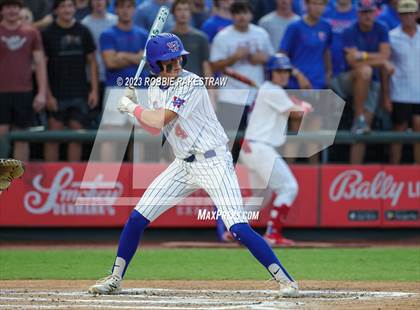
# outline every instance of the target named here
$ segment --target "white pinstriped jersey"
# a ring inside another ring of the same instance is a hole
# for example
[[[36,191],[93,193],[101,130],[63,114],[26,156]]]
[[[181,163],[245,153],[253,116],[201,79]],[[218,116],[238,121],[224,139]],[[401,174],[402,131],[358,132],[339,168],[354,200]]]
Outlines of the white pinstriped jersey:
[[[227,144],[228,140],[223,128],[217,118],[205,87],[204,84],[198,76],[184,69],[179,78],[178,82],[165,89],[156,85],[150,85],[148,91],[148,104],[150,109],[157,109],[162,108],[174,111],[179,116],[169,123],[163,128],[163,132],[171,146],[176,157],[181,158],[189,157],[191,154],[202,153]]]

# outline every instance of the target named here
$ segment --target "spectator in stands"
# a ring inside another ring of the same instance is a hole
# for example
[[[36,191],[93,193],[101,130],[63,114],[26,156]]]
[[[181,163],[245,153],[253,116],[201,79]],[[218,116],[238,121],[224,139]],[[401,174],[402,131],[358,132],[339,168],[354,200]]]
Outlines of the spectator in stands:
[[[120,81],[126,82],[126,78],[134,77],[139,63],[142,57],[148,35],[145,29],[138,27],[133,24],[133,18],[136,9],[134,0],[116,0],[115,5],[115,10],[118,17],[117,24],[108,29],[100,37],[100,46],[106,69],[106,87],[104,113],[102,120],[102,124],[108,129],[112,129],[119,128],[126,125],[132,121],[128,117],[117,112],[116,105],[124,90],[123,88],[118,88],[115,86],[123,86]],[[115,161],[117,156],[115,143],[111,142],[103,142],[101,149],[101,160],[108,161]],[[147,75],[143,70],[142,79]]]
[[[377,106],[380,90],[380,70],[388,74],[392,74],[393,68],[389,60],[390,50],[388,34],[388,30],[383,24],[376,21],[375,16],[376,4],[374,0],[359,0],[357,5],[358,15],[358,21],[350,27],[345,30],[343,34],[343,45],[345,53],[345,58],[348,65],[347,71],[339,75],[333,88],[342,98],[347,99],[352,97],[353,101],[354,120],[353,122],[352,131],[357,134],[362,134],[368,132]],[[354,164],[359,164],[363,162],[365,148],[363,144],[354,144],[351,148],[350,161]]]
[[[96,60],[98,65],[99,75],[99,108],[101,108],[102,102],[106,79],[105,70],[105,65],[101,53],[99,46],[100,46],[99,39],[102,33],[116,24],[117,20],[117,16],[111,13],[108,13],[106,9],[107,7],[108,0],[90,0],[90,4],[92,11],[92,13],[88,15],[82,20],[82,24],[86,26],[91,32],[94,40],[97,47],[96,54]]]
[[[118,77],[126,78],[127,77],[134,77],[139,63],[142,57],[148,33],[145,29],[138,27],[133,24],[133,17],[135,10],[135,4],[134,0],[116,0],[115,9],[118,17],[117,24],[103,32],[100,37],[100,46],[106,69],[106,87],[112,87],[117,86]]]
[[[51,4],[49,0],[24,0],[24,6],[29,8],[33,15],[34,22],[34,26],[38,28],[39,29],[43,29],[49,25],[52,21],[53,19],[50,11],[51,7]]]
[[[270,56],[274,54],[274,50],[271,44],[268,33],[261,27],[251,24],[252,16],[252,8],[249,2],[240,0],[234,2],[230,8],[234,23],[220,31],[215,37],[211,49],[210,59],[213,71],[218,71],[222,72],[229,67],[237,72],[246,76],[252,80],[258,85],[262,84],[264,80],[264,65]],[[253,101],[253,97],[241,101],[238,97],[232,94],[232,90],[243,89],[250,89],[250,86],[229,78],[226,87],[219,89],[218,96],[219,104],[218,109],[219,119],[226,130],[236,130],[241,131],[245,129],[249,104]],[[238,156],[239,152],[238,144],[236,143],[232,153],[234,159]]]
[[[406,131],[410,123],[413,131],[420,132],[420,30],[420,26],[416,24],[416,20],[419,6],[415,0],[400,0],[398,7],[398,11],[400,15],[401,25],[392,30],[389,35],[391,47],[391,60],[395,68],[395,72],[391,79],[391,85],[390,94],[386,91],[384,103],[387,110],[392,113],[395,131]],[[390,162],[394,164],[400,164],[402,149],[402,144],[391,144]],[[420,142],[414,145],[414,161],[420,165]],[[387,91],[389,87],[384,87]]]
[[[76,8],[74,0],[55,0],[52,6],[57,19],[43,31],[43,39],[48,66],[49,92],[47,107],[49,113],[48,125],[50,130],[62,130],[66,126],[72,130],[82,129],[86,114],[90,108],[94,108],[98,102],[98,76],[94,41],[90,32],[87,28],[74,19]],[[57,161],[59,157],[59,145],[55,143],[46,143],[44,156],[46,161]],[[80,161],[82,148],[80,143],[73,142],[68,144],[68,161]],[[87,79],[86,70],[88,64],[91,78],[90,89]]]
[[[91,6],[89,2],[89,0],[75,0],[76,6],[76,10],[75,17],[76,21],[81,21],[85,17],[91,13]]]
[[[377,19],[381,22],[387,26],[389,31],[393,29],[399,25],[400,23],[400,19],[397,11],[398,5],[399,0],[389,0],[388,4],[383,5],[382,10]]]
[[[190,0],[175,0],[172,6],[172,13],[175,19],[175,26],[172,32],[176,34],[181,40],[186,50],[190,52],[190,55],[186,64],[185,69],[194,73],[200,76],[205,76],[210,77],[212,74],[209,62],[209,43],[206,34],[190,26],[191,15]]]
[[[210,42],[212,42],[217,33],[226,27],[232,24],[232,17],[230,12],[230,8],[234,0],[214,0],[214,5],[213,10],[214,14],[202,25],[201,30],[206,33],[208,37]]]
[[[301,18],[293,12],[291,6],[292,0],[276,0],[277,6],[275,11],[268,14],[262,17],[259,21],[259,25],[267,31],[270,36],[272,46],[276,48],[280,46],[280,43],[286,30],[290,23],[296,21]]]
[[[287,87],[291,89],[305,88],[324,89],[328,85],[332,70],[330,50],[329,47],[331,42],[332,34],[330,25],[324,20],[320,18],[324,12],[326,4],[326,0],[306,0],[307,14],[300,19],[291,23],[286,30],[279,47],[280,50],[288,55],[295,69]],[[292,113],[289,125],[289,130],[297,132],[300,127],[302,114],[298,113]],[[318,130],[321,126],[321,117],[317,117],[313,116],[310,123],[306,124],[306,130]],[[299,145],[291,144],[286,145],[287,151],[296,154],[298,150]],[[310,152],[318,147],[318,145],[311,143],[304,146]],[[309,163],[318,163],[320,156],[316,155],[309,159]],[[315,110],[316,114],[322,112]]]
[[[46,103],[47,83],[47,77],[41,37],[39,33],[35,28],[23,24],[19,13],[24,3],[20,0],[0,0],[0,65],[1,69],[0,80],[0,138],[10,130],[19,130],[28,128],[33,124],[34,112],[43,109]],[[16,142],[15,144],[13,157],[22,160],[29,160],[29,145],[25,142]],[[35,69],[35,74],[38,88],[34,99],[34,93],[32,79],[32,63],[34,63]]]
[[[333,72],[331,81],[329,86],[333,89],[335,89],[334,85],[337,85],[338,81],[337,81],[339,74],[346,71],[347,65],[344,54],[343,45],[343,36],[344,30],[350,27],[357,19],[357,12],[352,0],[336,0],[334,5],[328,5],[324,14],[323,17],[330,25],[332,29],[332,39],[330,48],[331,52]],[[352,120],[352,114],[350,105],[345,108],[340,123],[339,131],[341,129],[350,129]],[[346,148],[344,153],[348,153]],[[342,148],[347,146],[338,146]]]
[[[326,0],[306,0],[307,14],[301,19],[290,24],[285,33],[280,45],[280,50],[288,55],[294,67],[298,69],[310,82],[309,88],[322,89],[326,87],[332,72],[329,46],[331,42],[332,34],[330,25],[325,20],[321,19],[326,4]],[[300,88],[297,78],[291,77],[288,87],[293,89]]]
[[[335,0],[335,6],[328,6],[323,16],[324,19],[330,24],[332,31],[331,52],[333,72],[333,77],[336,77],[339,73],[344,72],[346,68],[346,64],[344,56],[343,46],[342,39],[344,30],[350,27],[357,19],[357,12],[355,8],[352,3],[352,0]]]
[[[134,17],[134,24],[140,27],[149,31],[160,8],[163,5],[170,7],[171,5],[171,0],[148,0],[140,4],[136,9]],[[173,15],[169,15],[164,27],[164,32],[167,32],[171,29],[173,29],[174,23]]]
[[[114,87],[118,85],[118,77],[125,78],[134,76],[143,53],[148,34],[146,30],[133,24],[133,17],[135,10],[135,4],[134,0],[116,0],[115,6],[115,10],[117,14],[117,24],[103,32],[100,38],[100,46],[106,69],[106,87]]]
[[[20,11],[20,16],[22,24],[22,25],[31,26],[33,25],[33,15],[29,8],[27,7],[22,7],[22,9]]]
[[[195,28],[200,29],[205,21],[209,18],[210,14],[210,12],[206,6],[206,4],[204,0],[190,0],[192,16],[191,19],[191,25]]]

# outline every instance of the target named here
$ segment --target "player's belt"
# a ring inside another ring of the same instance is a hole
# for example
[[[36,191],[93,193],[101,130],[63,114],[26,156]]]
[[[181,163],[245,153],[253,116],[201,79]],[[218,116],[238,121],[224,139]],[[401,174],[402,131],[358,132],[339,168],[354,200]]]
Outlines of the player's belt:
[[[224,153],[227,151],[227,147],[224,145],[211,150],[209,150],[203,153],[193,154],[188,157],[183,159],[184,161],[189,162],[193,162],[197,160],[202,160],[211,158]]]
[[[215,150],[210,150],[208,151],[201,155],[206,159],[211,158],[216,156],[217,155]],[[193,162],[198,159],[196,154],[192,154],[192,155],[188,157],[183,159],[184,161],[189,162]]]

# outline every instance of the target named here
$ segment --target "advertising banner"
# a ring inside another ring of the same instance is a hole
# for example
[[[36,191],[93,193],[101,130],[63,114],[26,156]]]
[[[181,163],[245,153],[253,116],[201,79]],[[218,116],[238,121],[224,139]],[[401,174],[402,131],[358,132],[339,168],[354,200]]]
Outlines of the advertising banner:
[[[109,163],[90,164],[89,176],[85,177],[86,163],[29,163],[23,178],[14,181],[11,187],[0,196],[0,227],[122,227],[131,211],[135,207],[146,188],[168,165],[163,163],[137,164],[133,166],[127,163],[117,167]],[[420,166],[346,165],[324,165],[320,166],[292,165],[291,169],[299,184],[299,192],[287,219],[286,227],[301,228],[325,227],[330,228],[371,227],[420,227]],[[165,212],[150,225],[154,227],[181,228],[194,227],[215,227],[214,213],[215,209],[210,199],[203,190],[198,190]],[[246,168],[238,164],[236,168],[244,202],[252,196]],[[257,214],[253,213],[248,219],[254,227],[264,227],[269,217],[270,204]],[[116,167],[120,171],[115,181],[115,172]]]

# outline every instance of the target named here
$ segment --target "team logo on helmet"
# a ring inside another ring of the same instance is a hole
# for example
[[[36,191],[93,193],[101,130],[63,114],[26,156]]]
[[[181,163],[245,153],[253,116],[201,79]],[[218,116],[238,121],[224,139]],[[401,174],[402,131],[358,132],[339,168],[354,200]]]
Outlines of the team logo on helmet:
[[[180,47],[179,42],[175,40],[176,41],[171,41],[167,43],[167,45],[171,52],[175,52],[179,51]]]

